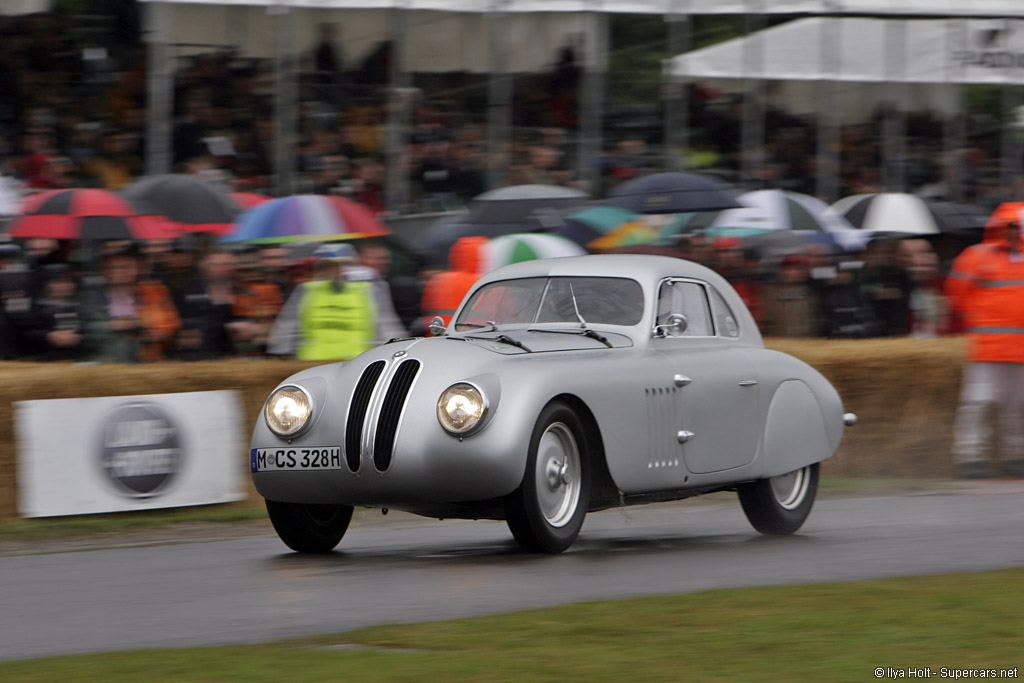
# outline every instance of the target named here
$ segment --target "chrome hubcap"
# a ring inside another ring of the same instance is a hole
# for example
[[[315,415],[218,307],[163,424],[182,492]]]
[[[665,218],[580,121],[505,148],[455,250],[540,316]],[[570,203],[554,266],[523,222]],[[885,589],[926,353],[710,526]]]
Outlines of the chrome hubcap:
[[[810,478],[810,466],[789,473],[770,478],[770,482],[773,494],[776,500],[782,508],[789,510],[797,508],[804,500],[808,490]]]
[[[536,489],[541,512],[548,523],[555,527],[561,527],[567,524],[573,516],[578,505],[581,488],[580,454],[575,438],[570,430],[565,424],[557,422],[548,426],[538,442],[536,476]]]

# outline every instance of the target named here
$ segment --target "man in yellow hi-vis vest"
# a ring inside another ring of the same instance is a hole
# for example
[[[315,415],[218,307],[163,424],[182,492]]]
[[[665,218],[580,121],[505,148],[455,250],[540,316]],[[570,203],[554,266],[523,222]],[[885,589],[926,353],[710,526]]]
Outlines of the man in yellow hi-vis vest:
[[[293,291],[277,319],[268,342],[268,354],[293,355],[302,360],[321,361],[349,360],[371,347],[376,336],[377,318],[369,283],[346,281],[345,267],[355,261],[355,252],[349,245],[325,245],[316,251],[312,280],[302,284]]]

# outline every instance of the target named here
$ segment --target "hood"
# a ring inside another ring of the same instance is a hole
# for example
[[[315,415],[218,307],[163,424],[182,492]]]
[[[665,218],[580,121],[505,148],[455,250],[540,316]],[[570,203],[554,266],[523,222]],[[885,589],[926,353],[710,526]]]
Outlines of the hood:
[[[991,215],[986,225],[983,242],[1008,247],[1007,226],[1011,221],[1019,224],[1023,218],[1024,202],[1004,202]]]
[[[484,237],[462,237],[455,242],[449,253],[450,270],[457,271],[479,273],[482,262],[482,248],[490,241]]]

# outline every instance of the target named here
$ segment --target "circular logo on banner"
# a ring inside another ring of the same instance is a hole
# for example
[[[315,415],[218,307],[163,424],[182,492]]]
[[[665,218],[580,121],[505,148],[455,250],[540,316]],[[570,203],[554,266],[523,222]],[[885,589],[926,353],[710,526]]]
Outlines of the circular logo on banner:
[[[117,491],[131,498],[148,498],[158,495],[168,487],[181,472],[183,463],[183,453],[177,427],[166,410],[154,403],[133,403],[116,408],[105,417],[100,427],[100,469]]]

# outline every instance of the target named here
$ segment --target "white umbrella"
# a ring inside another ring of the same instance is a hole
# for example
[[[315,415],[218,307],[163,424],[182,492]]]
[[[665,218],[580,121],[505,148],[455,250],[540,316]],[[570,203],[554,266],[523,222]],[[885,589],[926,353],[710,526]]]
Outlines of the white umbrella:
[[[982,229],[987,221],[987,216],[975,207],[945,202],[930,202],[910,193],[871,193],[844,197],[832,205],[832,211],[844,217],[856,227],[874,236],[887,234],[892,235],[923,236]]]
[[[768,189],[743,194],[738,198],[746,207],[726,210],[719,213],[708,227],[768,230],[793,230],[799,234],[816,233],[827,233],[843,248],[848,250],[863,248],[869,238],[858,230],[842,216],[830,210],[826,203],[810,195],[777,189]]]

